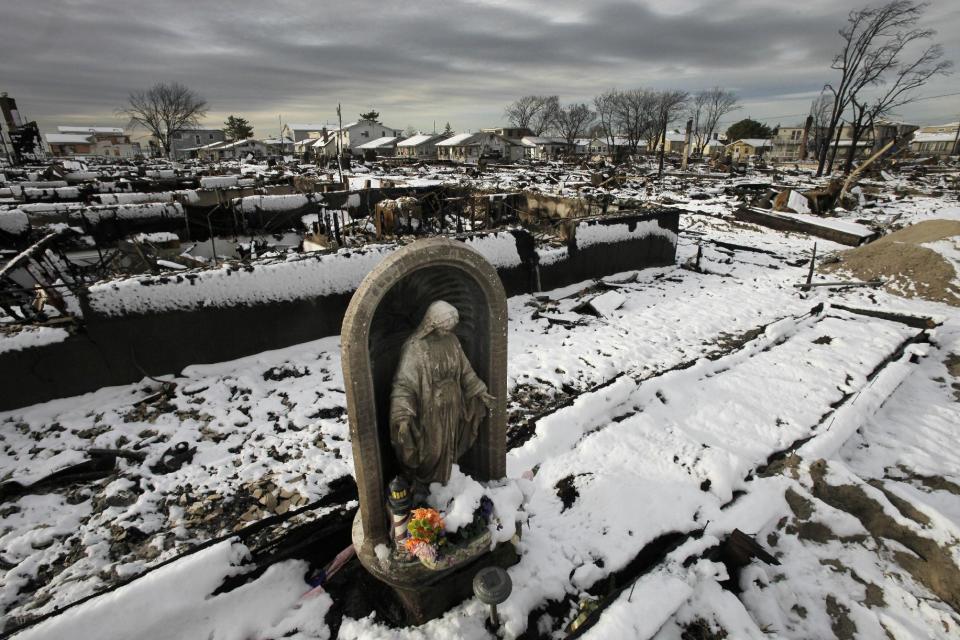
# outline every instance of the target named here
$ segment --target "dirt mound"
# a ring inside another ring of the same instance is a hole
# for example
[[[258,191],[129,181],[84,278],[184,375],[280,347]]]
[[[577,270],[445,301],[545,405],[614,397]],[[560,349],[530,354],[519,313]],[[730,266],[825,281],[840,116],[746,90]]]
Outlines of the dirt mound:
[[[916,224],[886,236],[870,244],[840,253],[840,262],[826,265],[820,269],[825,272],[844,272],[862,280],[883,279],[887,290],[898,295],[921,298],[960,307],[960,285],[957,280],[957,273],[950,261],[934,250],[920,245],[960,236],[960,221],[948,220],[931,220]]]

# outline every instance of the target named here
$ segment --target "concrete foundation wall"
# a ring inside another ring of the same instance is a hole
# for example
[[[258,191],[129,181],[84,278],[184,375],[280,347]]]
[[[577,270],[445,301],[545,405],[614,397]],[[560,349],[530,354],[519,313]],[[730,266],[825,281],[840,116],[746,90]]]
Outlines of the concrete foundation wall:
[[[0,353],[0,411],[92,391],[102,387],[137,382],[147,374],[154,376],[179,372],[188,365],[224,361],[339,334],[343,317],[353,292],[266,304],[226,306],[110,316],[84,308],[84,327],[62,342],[22,350]],[[577,226],[612,224],[627,229],[632,223],[638,232],[633,237],[628,230],[612,242],[596,242],[580,248],[568,241],[566,256],[541,263],[531,235],[522,229],[513,231],[521,263],[497,268],[508,296],[535,292],[538,274],[543,291],[623,271],[674,263],[679,212],[671,209],[654,212],[581,223]],[[657,233],[647,233],[638,225],[652,225]]]

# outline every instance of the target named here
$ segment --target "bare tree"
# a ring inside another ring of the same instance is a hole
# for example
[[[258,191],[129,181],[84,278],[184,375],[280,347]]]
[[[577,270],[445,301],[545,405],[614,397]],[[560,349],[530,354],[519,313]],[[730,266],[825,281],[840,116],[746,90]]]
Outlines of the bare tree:
[[[574,103],[559,108],[554,119],[556,129],[559,134],[571,147],[575,144],[575,140],[583,135],[596,116],[587,103]]]
[[[821,92],[816,99],[812,101],[809,114],[812,120],[809,134],[811,137],[813,156],[817,158],[829,147],[829,142],[830,138],[828,134],[829,122],[833,106],[833,99],[831,95],[825,92]]]
[[[832,138],[843,115],[861,90],[877,83],[882,73],[892,65],[891,57],[899,54],[895,42],[912,32],[926,5],[909,0],[893,0],[879,7],[867,7],[849,12],[847,23],[839,32],[842,42],[841,50],[834,58],[830,68],[841,72],[839,83],[826,85],[833,98],[833,105],[827,129],[827,139]],[[817,176],[822,175],[827,161],[827,148],[823,148],[819,157]]]
[[[631,153],[636,153],[639,143],[645,139],[650,140],[652,130],[655,128],[655,121],[657,97],[656,93],[647,89],[634,89],[620,92],[616,95],[615,124],[626,139],[627,145]]]
[[[666,134],[668,126],[680,116],[690,95],[685,91],[677,90],[665,90],[657,92],[656,97],[655,120],[656,128],[659,133],[658,138],[661,142],[659,156],[658,177],[662,176],[666,143]]]
[[[196,93],[180,83],[158,83],[146,90],[131,92],[126,106],[118,110],[118,113],[129,117],[132,124],[142,126],[152,133],[164,155],[169,156],[171,149],[171,142],[174,134],[186,128],[199,126],[199,121],[208,111],[206,102]]]
[[[555,126],[558,113],[560,108],[558,96],[541,96],[541,108],[535,113],[530,123],[530,128],[535,135],[539,137]]]
[[[559,105],[558,96],[544,96],[528,95],[520,98],[505,108],[504,115],[512,126],[519,128],[528,128],[536,135],[541,135],[546,129],[552,125]]]
[[[519,128],[529,128],[534,115],[539,111],[542,105],[540,96],[529,95],[520,98],[507,106],[504,111],[504,114],[510,124]]]
[[[853,116],[851,120],[851,144],[844,168],[844,174],[849,174],[852,168],[857,144],[865,132],[871,130],[878,119],[891,114],[898,108],[911,102],[917,98],[912,92],[923,85],[933,76],[948,74],[953,62],[942,60],[943,53],[942,47],[936,44],[929,46],[912,62],[896,64],[900,51],[911,42],[931,37],[934,33],[929,30],[914,30],[901,35],[886,46],[896,49],[896,53],[888,56],[893,77],[890,82],[883,85],[882,92],[871,101],[861,101],[858,96],[852,96],[851,101]]]
[[[621,93],[615,89],[611,89],[595,97],[593,101],[596,115],[598,122],[596,126],[599,128],[599,135],[604,138],[608,149],[613,150],[615,145],[615,139],[618,132],[617,127],[617,115],[618,103]]]
[[[693,122],[692,127],[693,146],[697,154],[702,154],[705,147],[711,139],[721,118],[727,114],[739,108],[737,104],[738,99],[734,92],[715,87],[698,92],[692,97],[687,110],[689,117]]]

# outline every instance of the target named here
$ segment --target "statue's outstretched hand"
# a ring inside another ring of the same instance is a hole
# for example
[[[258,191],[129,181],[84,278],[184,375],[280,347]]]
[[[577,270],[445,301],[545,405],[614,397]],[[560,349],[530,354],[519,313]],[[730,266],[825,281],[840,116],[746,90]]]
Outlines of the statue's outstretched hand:
[[[397,426],[398,436],[401,452],[402,462],[409,466],[415,466],[420,463],[420,443],[418,440],[418,435],[410,420],[401,420]]]
[[[496,402],[496,398],[487,392],[483,392],[479,395],[482,401],[488,410],[492,410]]]

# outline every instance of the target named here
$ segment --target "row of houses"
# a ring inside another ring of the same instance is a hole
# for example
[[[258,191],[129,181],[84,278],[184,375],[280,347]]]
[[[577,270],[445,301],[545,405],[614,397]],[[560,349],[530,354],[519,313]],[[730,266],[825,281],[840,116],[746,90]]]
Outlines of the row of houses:
[[[122,158],[132,158],[143,154],[139,142],[132,142],[122,128],[116,127],[87,127],[57,126],[57,133],[46,134],[45,139],[52,155],[56,157],[77,156],[104,156]]]
[[[943,156],[955,154],[959,122],[928,126],[921,126],[902,122],[880,121],[866,131],[856,143],[854,153],[855,157],[866,157],[893,140],[895,150],[908,147],[912,154],[920,156]],[[745,145],[742,151],[748,155],[766,155],[775,161],[796,161],[801,159],[801,155],[811,156],[813,152],[811,139],[815,135],[807,133],[807,145],[803,146],[804,128],[800,126],[779,127],[773,138],[763,141],[751,141],[758,144],[749,149]],[[854,144],[852,125],[843,125],[835,138],[829,142],[830,147],[844,158]]]
[[[535,135],[529,129],[514,127],[485,128],[477,132],[461,133],[447,136],[439,134],[417,134],[405,139],[400,130],[372,121],[359,120],[340,127],[301,125],[288,125],[289,134],[295,139],[294,150],[299,154],[321,157],[335,157],[339,149],[360,157],[394,157],[422,160],[437,160],[471,164],[487,159],[511,162],[523,159],[536,160],[552,159],[568,155],[609,155],[634,148],[625,137],[616,137],[612,142],[604,138],[578,138],[571,144],[561,138]],[[667,152],[681,152],[685,142],[684,134],[670,131],[666,137]],[[716,138],[707,144],[708,150],[715,150],[724,146]],[[635,145],[640,152],[646,148],[646,141]]]
[[[314,158],[335,157],[339,151],[361,157],[397,157],[422,161],[435,160],[474,164],[484,159],[506,162],[552,159],[570,155],[614,155],[632,150],[645,151],[648,143],[642,140],[634,146],[626,138],[580,138],[569,144],[562,138],[535,135],[528,129],[513,127],[487,128],[477,132],[448,135],[419,133],[405,138],[401,130],[373,120],[362,119],[340,126],[316,123],[285,124],[280,138],[228,140],[223,128],[197,127],[176,132],[171,139],[171,154],[174,160],[198,159],[208,161],[286,156],[294,154]],[[856,145],[855,155],[863,157],[892,139],[919,155],[941,156],[954,153],[959,123],[921,127],[904,123],[882,122],[873,127]],[[84,127],[58,126],[58,133],[45,135],[52,156],[100,156],[131,158],[144,154],[140,144],[133,141],[120,127]],[[771,139],[742,139],[727,143],[716,134],[703,146],[702,154],[707,157],[729,155],[736,161],[759,157],[788,162],[814,155],[809,131],[804,145],[804,127],[779,127]],[[682,153],[687,143],[685,133],[675,130],[666,133],[662,142],[666,153]],[[830,142],[841,154],[853,145],[851,127],[841,127],[838,139]],[[150,140],[151,155],[156,155],[156,145]]]

